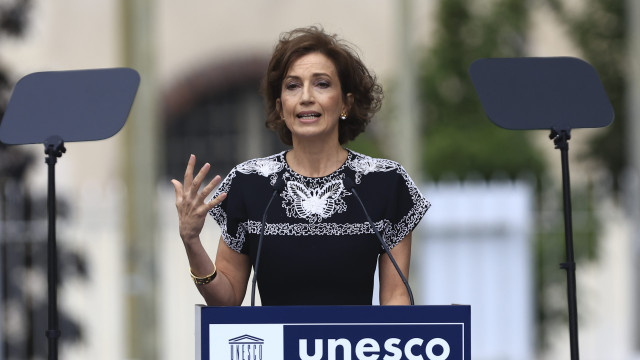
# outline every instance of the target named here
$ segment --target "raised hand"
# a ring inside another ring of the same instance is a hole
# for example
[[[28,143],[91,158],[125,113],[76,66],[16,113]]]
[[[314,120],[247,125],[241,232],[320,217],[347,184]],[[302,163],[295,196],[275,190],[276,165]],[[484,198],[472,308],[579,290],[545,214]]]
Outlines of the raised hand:
[[[200,187],[205,177],[211,168],[209,163],[204,164],[194,179],[193,175],[196,159],[195,155],[191,155],[188,162],[184,177],[184,185],[177,180],[173,179],[171,181],[174,186],[176,195],[176,204],[179,220],[179,230],[182,241],[187,242],[199,239],[199,235],[202,230],[208,211],[223,201],[226,197],[226,193],[221,193],[215,198],[208,202],[204,202],[217,185],[221,182],[221,177],[217,174],[199,193]]]

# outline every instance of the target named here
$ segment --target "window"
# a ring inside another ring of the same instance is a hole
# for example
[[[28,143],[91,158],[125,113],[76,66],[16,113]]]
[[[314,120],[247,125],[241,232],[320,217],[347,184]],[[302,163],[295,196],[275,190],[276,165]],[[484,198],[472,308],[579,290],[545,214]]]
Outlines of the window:
[[[182,179],[189,154],[194,154],[198,157],[197,168],[206,162],[211,162],[214,174],[226,175],[236,164],[252,158],[266,156],[287,148],[279,140],[277,135],[265,128],[264,123],[266,118],[263,102],[259,92],[260,82],[267,66],[267,58],[248,58],[219,63],[196,72],[186,77],[178,84],[172,87],[165,96],[165,105],[166,173],[173,178]]]

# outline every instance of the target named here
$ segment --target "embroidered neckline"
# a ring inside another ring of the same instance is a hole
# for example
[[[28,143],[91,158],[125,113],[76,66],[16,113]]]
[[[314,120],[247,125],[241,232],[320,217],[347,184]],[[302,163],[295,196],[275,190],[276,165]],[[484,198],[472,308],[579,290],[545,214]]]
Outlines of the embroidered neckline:
[[[347,152],[347,158],[341,166],[334,171],[324,176],[315,177],[305,176],[293,170],[289,165],[286,159],[286,154],[291,150],[285,150],[279,154],[280,160],[284,164],[284,169],[288,172],[293,176],[297,178],[309,180],[316,180],[328,178],[333,178],[337,174],[342,173],[345,168],[351,163],[354,153],[350,149],[344,148]]]

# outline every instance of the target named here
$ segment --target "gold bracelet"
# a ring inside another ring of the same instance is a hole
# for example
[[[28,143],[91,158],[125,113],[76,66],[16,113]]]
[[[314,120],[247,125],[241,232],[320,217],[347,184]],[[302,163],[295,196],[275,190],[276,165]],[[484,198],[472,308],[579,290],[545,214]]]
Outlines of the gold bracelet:
[[[214,264],[214,272],[209,275],[203,277],[199,277],[194,275],[191,269],[190,268],[190,273],[191,277],[196,285],[205,285],[209,283],[213,280],[214,280],[217,274],[217,269],[215,263]]]

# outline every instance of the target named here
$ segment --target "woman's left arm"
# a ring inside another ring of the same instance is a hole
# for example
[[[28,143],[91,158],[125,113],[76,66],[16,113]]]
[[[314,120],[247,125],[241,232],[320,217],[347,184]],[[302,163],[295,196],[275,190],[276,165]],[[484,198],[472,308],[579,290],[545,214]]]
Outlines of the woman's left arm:
[[[388,255],[386,253],[379,256],[379,274],[380,292],[379,299],[381,305],[410,305],[410,298],[405,285],[396,270]],[[409,280],[409,276],[411,249],[411,243],[412,233],[410,232],[397,244],[391,249],[391,253],[406,279]]]

